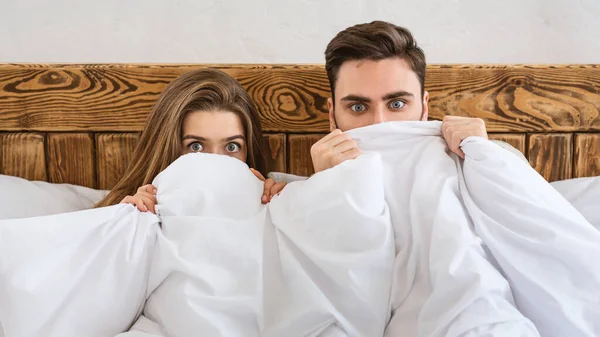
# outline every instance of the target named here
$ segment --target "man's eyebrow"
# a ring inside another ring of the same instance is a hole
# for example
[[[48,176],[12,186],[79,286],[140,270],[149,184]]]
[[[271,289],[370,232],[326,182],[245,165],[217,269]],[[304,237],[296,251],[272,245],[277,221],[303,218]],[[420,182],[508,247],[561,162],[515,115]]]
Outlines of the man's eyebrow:
[[[406,91],[397,91],[395,92],[389,93],[382,97],[382,100],[388,100],[396,98],[407,97],[413,97],[415,96],[411,93]]]
[[[349,94],[351,95],[347,95],[342,98],[341,97],[341,101],[350,101],[367,103],[371,102],[371,100],[370,98],[354,94]]]

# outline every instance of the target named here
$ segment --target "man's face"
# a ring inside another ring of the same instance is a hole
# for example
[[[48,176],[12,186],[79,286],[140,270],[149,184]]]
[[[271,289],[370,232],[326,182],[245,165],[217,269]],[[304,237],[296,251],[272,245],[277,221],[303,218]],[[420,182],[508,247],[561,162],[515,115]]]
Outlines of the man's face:
[[[348,130],[389,121],[410,121],[427,120],[428,110],[427,102],[429,97],[427,91],[421,99],[421,87],[417,76],[403,59],[396,58],[391,58],[378,61],[365,60],[344,62],[339,70],[335,90],[335,106],[330,98],[328,102],[331,130],[338,128],[342,131]]]

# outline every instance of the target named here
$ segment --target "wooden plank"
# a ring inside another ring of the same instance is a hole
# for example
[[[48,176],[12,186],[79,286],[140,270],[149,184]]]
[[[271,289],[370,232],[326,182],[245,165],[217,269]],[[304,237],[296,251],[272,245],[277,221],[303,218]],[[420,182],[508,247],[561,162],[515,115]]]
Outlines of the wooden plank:
[[[209,66],[227,71],[244,86],[258,106],[264,131],[300,133],[329,131],[326,101],[330,95],[328,82],[323,66],[262,65],[29,65],[0,64],[0,131],[63,131],[138,132],[143,128],[147,114],[165,86],[183,72]],[[600,131],[600,65],[521,66],[517,65],[496,66],[471,65],[463,66],[433,65],[428,67],[426,86],[430,94],[430,118],[439,119],[446,115],[481,117],[486,121],[489,132],[502,133],[527,132],[556,132]]]
[[[98,180],[98,188],[106,190],[111,189],[119,180],[124,174],[131,159],[139,138],[139,134],[135,133],[125,133],[121,134],[115,133],[109,134],[96,134],[96,149],[97,147],[96,158],[97,168],[96,172]]]
[[[266,150],[267,172],[287,172],[287,151],[286,134],[263,134],[266,146]]]
[[[585,177],[600,176],[600,134],[576,134],[575,139],[574,177]]]
[[[314,169],[310,152],[312,145],[326,135],[324,134],[309,134],[301,135],[297,134],[288,136],[289,146],[289,173],[302,176],[309,176],[314,173]]]
[[[524,132],[555,131],[568,132],[600,129],[600,65],[524,66],[480,66],[476,65],[462,66],[453,66],[442,65],[428,67],[426,87],[430,94],[430,118],[441,119],[446,115],[454,115],[484,118],[489,132]]]
[[[47,181],[45,154],[44,147],[44,135],[37,133],[0,133],[0,174],[15,176],[30,180],[38,180]]]
[[[328,130],[327,98],[329,94],[329,85],[323,68],[312,66],[274,66],[264,65],[250,66],[218,65],[163,65],[6,65],[0,65],[0,130],[94,131],[110,132],[114,131],[135,132],[142,130],[148,113],[164,87],[179,75],[190,70],[208,67],[218,68],[230,74],[244,86],[259,108],[264,131],[277,132],[292,130]]]
[[[572,166],[573,162],[572,145],[573,134],[565,134],[558,133],[554,134],[533,134],[529,135],[528,157],[532,167],[538,171],[544,178],[550,182],[560,180],[568,179],[572,177]]]
[[[52,133],[48,135],[48,169],[49,181],[53,183],[67,183],[95,188],[96,184],[94,158],[94,142],[91,134],[70,134]]]
[[[512,146],[518,150],[525,155],[526,153],[526,134],[489,134],[488,137],[489,139],[494,140],[502,141]]]

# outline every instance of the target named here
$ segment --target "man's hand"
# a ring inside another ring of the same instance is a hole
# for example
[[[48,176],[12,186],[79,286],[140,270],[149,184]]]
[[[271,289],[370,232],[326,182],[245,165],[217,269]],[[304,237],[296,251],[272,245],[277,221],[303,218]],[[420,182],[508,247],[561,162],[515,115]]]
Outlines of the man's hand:
[[[344,134],[341,130],[336,129],[313,145],[311,148],[311,155],[315,172],[316,173],[333,167],[347,160],[357,158],[361,153],[356,142],[348,134]]]
[[[461,142],[465,139],[472,136],[478,136],[488,139],[485,123],[482,119],[478,118],[461,117],[453,116],[445,116],[442,123],[442,135],[451,151],[455,153],[460,157],[464,159],[465,155],[463,151],[460,148]]]

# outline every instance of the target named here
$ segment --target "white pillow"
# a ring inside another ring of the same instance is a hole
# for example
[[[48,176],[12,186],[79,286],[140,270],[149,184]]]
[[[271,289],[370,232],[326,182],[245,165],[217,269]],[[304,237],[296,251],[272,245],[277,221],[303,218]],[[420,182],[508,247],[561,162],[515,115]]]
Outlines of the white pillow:
[[[550,184],[581,213],[590,223],[600,230],[600,175],[599,177],[579,178],[553,182]]]
[[[4,175],[0,175],[0,220],[32,217],[79,211],[91,208],[106,195],[107,191],[96,190],[80,186],[65,184],[54,184],[46,182],[36,181],[30,181],[16,177]]]
[[[113,336],[128,329],[141,311],[147,294],[147,280],[158,227],[158,218],[150,213],[141,213],[131,205],[117,205],[109,207],[44,217],[0,221],[0,326],[5,336],[52,337],[104,337]]]

